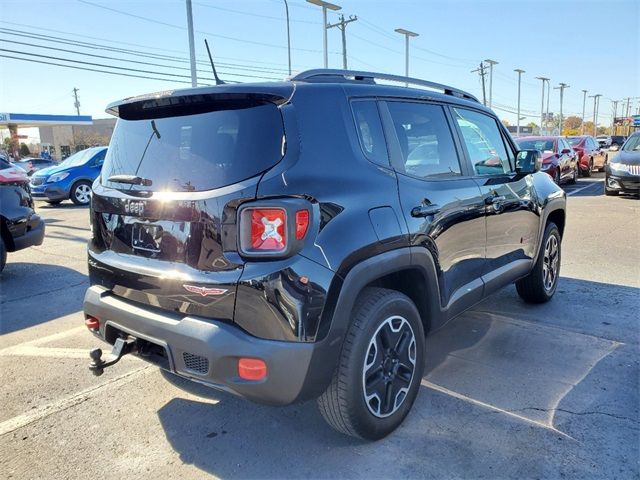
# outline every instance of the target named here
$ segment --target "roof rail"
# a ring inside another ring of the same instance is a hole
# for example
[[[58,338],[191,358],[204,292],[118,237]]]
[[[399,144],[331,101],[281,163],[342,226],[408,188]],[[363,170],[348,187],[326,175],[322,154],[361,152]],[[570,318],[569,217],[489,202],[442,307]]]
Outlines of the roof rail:
[[[445,94],[471,100],[479,103],[478,99],[469,93],[452,87],[434,82],[404,76],[373,72],[333,69],[312,69],[297,74],[288,79],[292,81],[324,81],[328,82],[337,81],[362,81],[370,83],[375,83],[375,79],[401,82],[403,83],[422,86],[443,91]]]

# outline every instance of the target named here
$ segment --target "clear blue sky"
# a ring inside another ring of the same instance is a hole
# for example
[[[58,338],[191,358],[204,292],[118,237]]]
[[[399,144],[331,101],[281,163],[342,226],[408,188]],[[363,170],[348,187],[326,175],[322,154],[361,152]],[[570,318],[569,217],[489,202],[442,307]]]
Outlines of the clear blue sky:
[[[494,71],[493,102],[509,110],[515,109],[517,98],[517,75],[513,69],[523,68],[522,96],[523,123],[539,120],[541,85],[535,76],[551,77],[552,87],[563,81],[571,86],[565,93],[565,116],[582,112],[582,89],[601,94],[600,123],[608,126],[611,118],[611,101],[633,96],[632,107],[634,114],[640,101],[640,1],[536,1],[518,0],[464,1],[332,0],[343,7],[345,15],[357,14],[358,20],[347,27],[349,67],[402,74],[404,70],[404,39],[393,30],[400,27],[418,32],[420,36],[412,41],[410,75],[456,86],[481,96],[478,74],[469,73],[481,60],[490,58],[499,62]],[[4,0],[0,18],[0,28],[60,37],[91,43],[187,59],[189,54],[184,0],[52,0],[48,1]],[[193,0],[197,57],[206,60],[203,38],[210,39],[223,79],[251,81],[250,75],[277,80],[287,76],[286,32],[282,0]],[[74,114],[72,88],[79,88],[82,113],[105,118],[104,105],[114,100],[137,94],[181,87],[175,81],[123,77],[0,58],[0,112]],[[122,67],[189,75],[188,63],[165,61],[111,51],[82,48],[12,35],[4,31],[0,48]],[[290,0],[293,71],[322,66],[321,9],[302,0]],[[129,63],[11,43],[16,41],[138,61],[177,66],[185,70]],[[341,49],[339,29],[329,31],[330,67],[341,68]],[[552,90],[550,111],[559,111],[559,91]],[[500,116],[515,124],[515,114],[497,110]],[[212,77],[206,65],[201,65],[203,77]],[[587,101],[587,118],[592,113],[592,100]],[[0,52],[9,55],[26,57],[22,54]],[[334,13],[328,18],[332,22],[338,18]],[[153,74],[127,72],[147,77]]]

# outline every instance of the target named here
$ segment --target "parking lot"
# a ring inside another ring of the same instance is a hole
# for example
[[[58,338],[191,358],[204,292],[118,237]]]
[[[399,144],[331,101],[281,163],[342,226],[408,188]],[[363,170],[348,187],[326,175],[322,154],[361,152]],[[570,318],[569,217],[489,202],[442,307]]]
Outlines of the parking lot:
[[[539,306],[524,305],[512,286],[472,308],[427,339],[427,363],[421,391],[407,420],[394,434],[376,443],[360,442],[337,434],[324,423],[313,402],[284,408],[265,407],[181,381],[129,355],[99,378],[88,371],[88,350],[99,343],[83,327],[82,300],[87,285],[85,244],[90,234],[86,209],[67,203],[54,207],[38,202],[38,213],[47,220],[45,244],[10,255],[0,282],[0,452],[0,469],[3,478],[152,478],[201,478],[211,475],[224,478],[395,478],[404,477],[539,478],[544,477],[639,478],[640,420],[640,200],[602,196],[603,173],[568,187],[568,216],[563,248],[561,281],[553,301]]]

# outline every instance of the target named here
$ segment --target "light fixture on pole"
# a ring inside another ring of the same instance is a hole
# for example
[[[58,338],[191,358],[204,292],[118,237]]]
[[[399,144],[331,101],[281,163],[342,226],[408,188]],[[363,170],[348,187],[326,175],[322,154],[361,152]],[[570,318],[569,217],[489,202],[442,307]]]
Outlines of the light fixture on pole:
[[[394,31],[405,36],[405,76],[409,78],[409,37],[416,37],[420,35],[417,33],[400,28],[398,28]],[[408,86],[408,83],[405,83],[405,86]]]
[[[544,111],[545,89],[545,82],[547,82],[551,79],[544,77],[536,77],[536,79],[538,79],[542,81],[542,91],[541,108],[540,129],[540,135],[544,134],[543,133],[544,120],[545,118]]]
[[[337,5],[321,0],[307,0],[307,2],[318,6],[322,7],[323,17],[323,42],[324,68],[328,68],[328,56],[327,33],[327,9],[334,11],[341,10],[341,7]]]
[[[499,63],[499,62],[489,59],[487,59],[483,61],[489,65],[489,93],[488,104],[489,108],[492,108],[492,84],[493,70],[493,66]]]
[[[525,71],[521,69],[515,69],[514,71],[518,73],[518,90],[517,111],[517,123],[516,136],[520,136],[520,111],[521,89],[521,77],[522,73],[525,73]]]

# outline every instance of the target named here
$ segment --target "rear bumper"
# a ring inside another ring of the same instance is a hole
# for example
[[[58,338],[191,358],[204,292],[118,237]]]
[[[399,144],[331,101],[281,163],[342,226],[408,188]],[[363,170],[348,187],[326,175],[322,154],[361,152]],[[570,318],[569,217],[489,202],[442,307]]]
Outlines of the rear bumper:
[[[14,247],[11,251],[15,251],[27,248],[33,246],[41,245],[43,243],[45,232],[45,223],[39,216],[34,214],[28,221],[27,228],[24,234],[18,237],[14,237],[13,240]]]
[[[116,296],[103,287],[95,285],[87,290],[84,301],[84,313],[100,320],[100,337],[113,344],[120,331],[163,347],[169,360],[163,367],[179,375],[212,387],[228,391],[257,402],[275,405],[285,405],[317,396],[325,388],[328,381],[326,366],[332,371],[335,361],[320,362],[318,353],[325,347],[321,343],[287,342],[259,339],[230,324],[194,316],[184,316],[140,306]],[[243,380],[238,375],[237,364],[240,357],[261,358],[267,365],[268,373],[265,379],[258,381]]]

